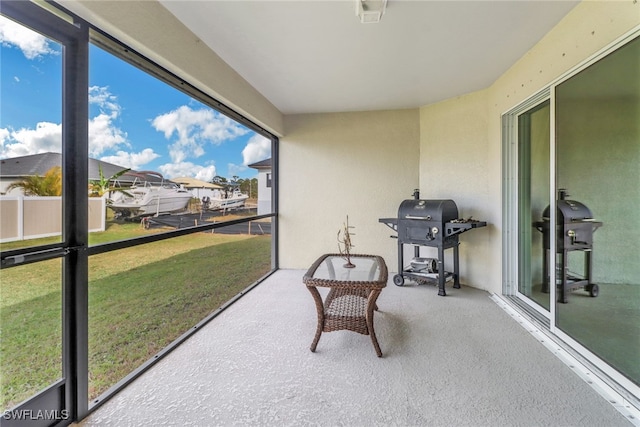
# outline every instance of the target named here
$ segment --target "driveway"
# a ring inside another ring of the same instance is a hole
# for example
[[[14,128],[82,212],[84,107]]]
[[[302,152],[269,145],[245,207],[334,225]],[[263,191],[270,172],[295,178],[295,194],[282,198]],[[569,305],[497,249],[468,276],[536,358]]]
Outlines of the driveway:
[[[150,228],[154,228],[167,226],[178,229],[202,224],[214,221],[220,222],[224,221],[223,213],[218,211],[208,211],[200,213],[193,213],[162,215],[158,217],[149,217],[147,220]],[[267,234],[271,234],[271,222],[252,221],[246,223],[238,224],[234,224],[215,229],[214,233],[231,234],[254,234],[258,235]]]

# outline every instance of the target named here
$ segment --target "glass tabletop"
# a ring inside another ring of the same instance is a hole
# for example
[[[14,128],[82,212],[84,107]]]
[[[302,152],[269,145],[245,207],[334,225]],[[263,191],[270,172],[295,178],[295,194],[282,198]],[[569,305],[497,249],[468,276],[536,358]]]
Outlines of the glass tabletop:
[[[328,280],[335,280],[343,282],[377,282],[381,280],[382,269],[380,264],[385,262],[380,257],[374,256],[365,256],[351,255],[351,263],[356,266],[350,268],[346,267],[347,262],[345,258],[339,255],[325,255],[316,263],[317,267],[313,271],[309,271],[307,274],[311,279]]]

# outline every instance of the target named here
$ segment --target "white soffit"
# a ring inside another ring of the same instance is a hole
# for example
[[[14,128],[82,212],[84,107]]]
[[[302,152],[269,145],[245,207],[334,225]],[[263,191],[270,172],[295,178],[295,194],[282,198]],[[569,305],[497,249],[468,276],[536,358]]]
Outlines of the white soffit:
[[[415,108],[488,87],[547,33],[579,2],[575,1],[424,1],[389,0],[382,20],[375,24],[362,24],[354,13],[354,0],[296,1],[233,1],[159,0],[167,9],[280,110],[284,114]]]

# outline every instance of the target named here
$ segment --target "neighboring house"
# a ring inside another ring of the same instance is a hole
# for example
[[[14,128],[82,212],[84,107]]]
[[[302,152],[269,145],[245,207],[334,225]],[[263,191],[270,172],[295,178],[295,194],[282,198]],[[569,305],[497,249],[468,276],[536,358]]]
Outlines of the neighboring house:
[[[61,166],[61,153],[48,152],[44,153],[4,159],[0,160],[0,195],[11,195],[15,196],[22,195],[22,189],[16,188],[7,193],[7,189],[12,183],[20,181],[29,176],[44,176],[47,171],[56,166]],[[153,171],[140,171],[132,170],[120,176],[119,176],[114,184],[121,187],[127,187],[137,182],[161,182],[163,179],[161,174]],[[89,158],[88,181],[96,181],[100,179],[100,170],[102,170],[102,176],[106,178],[111,177],[127,168],[123,166],[118,165],[91,158]]]
[[[22,195],[22,189],[16,188],[7,193],[7,188],[13,183],[18,182],[29,176],[44,176],[47,171],[56,166],[61,166],[62,158],[60,153],[49,152],[45,153],[24,156],[4,159],[0,160],[0,195]],[[104,177],[110,177],[127,168],[95,159],[89,158],[89,180],[100,180],[100,168]],[[125,175],[119,177],[119,182],[123,183],[132,181],[134,177]]]
[[[250,167],[259,170],[258,179],[258,203],[257,214],[260,215],[269,213],[273,211],[272,206],[272,194],[271,189],[272,185],[272,167],[271,158],[270,158],[248,165]]]
[[[180,177],[170,180],[176,183],[180,184],[185,188],[191,191],[194,196],[201,200],[205,197],[211,198],[215,196],[215,191],[225,188],[219,185],[199,180],[194,178],[188,177]]]

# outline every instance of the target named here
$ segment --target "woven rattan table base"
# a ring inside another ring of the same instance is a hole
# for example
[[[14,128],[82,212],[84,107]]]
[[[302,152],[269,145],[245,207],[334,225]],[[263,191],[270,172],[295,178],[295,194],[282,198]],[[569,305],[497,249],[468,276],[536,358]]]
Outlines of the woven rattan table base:
[[[315,300],[318,322],[315,336],[309,350],[315,351],[322,332],[329,332],[341,330],[348,330],[370,336],[377,355],[381,357],[382,353],[375,334],[373,320],[373,314],[377,307],[376,301],[387,280],[387,269],[381,257],[368,255],[360,255],[352,256],[352,260],[357,263],[358,258],[368,259],[367,262],[372,263],[369,275],[365,281],[360,277],[354,279],[324,278],[321,273],[316,274],[321,264],[339,256],[330,254],[320,257],[312,266],[304,277],[303,280]],[[327,287],[331,289],[323,302],[317,287]],[[336,273],[331,266],[331,277]]]

